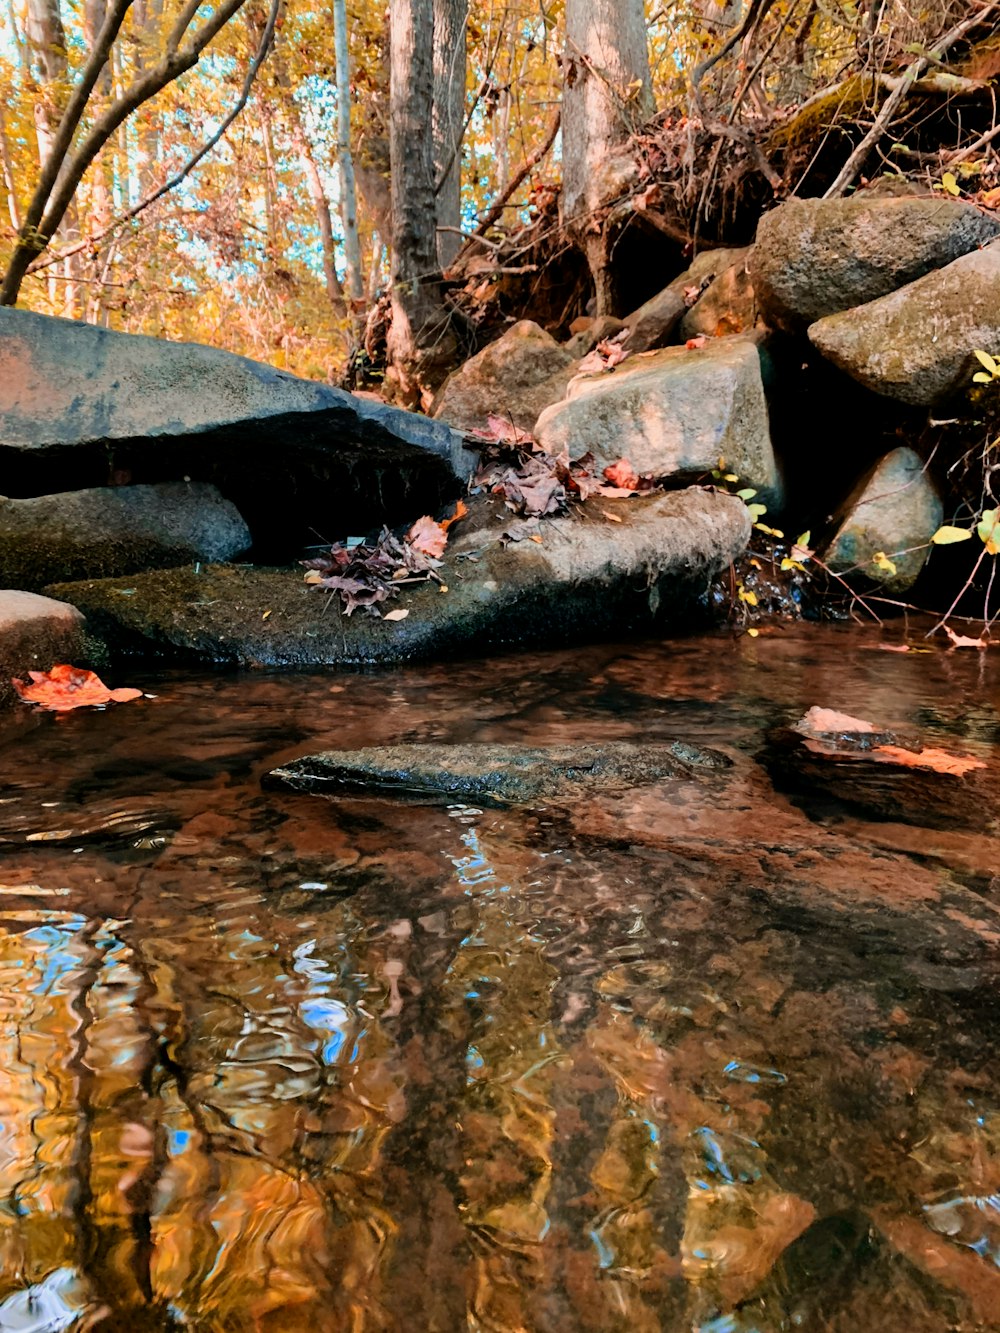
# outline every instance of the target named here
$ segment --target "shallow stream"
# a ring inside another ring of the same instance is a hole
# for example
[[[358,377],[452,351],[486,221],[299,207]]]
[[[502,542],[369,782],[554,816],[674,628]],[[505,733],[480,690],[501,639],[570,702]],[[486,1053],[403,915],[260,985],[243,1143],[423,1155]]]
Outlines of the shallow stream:
[[[905,638],[896,628],[808,627],[425,667],[383,675],[161,676],[129,680],[157,696],[102,712],[37,716],[24,709],[0,728],[0,1330],[195,1330],[199,1333],[517,1332],[770,1333],[788,1329],[922,1333],[1000,1328],[1000,864],[1000,657],[976,652],[885,652]],[[406,741],[589,742],[673,738],[722,749],[735,763],[718,782],[663,785],[530,809],[440,807],[262,791],[261,774],[308,751]],[[814,703],[842,710],[987,765],[965,779],[804,757],[786,729]]]

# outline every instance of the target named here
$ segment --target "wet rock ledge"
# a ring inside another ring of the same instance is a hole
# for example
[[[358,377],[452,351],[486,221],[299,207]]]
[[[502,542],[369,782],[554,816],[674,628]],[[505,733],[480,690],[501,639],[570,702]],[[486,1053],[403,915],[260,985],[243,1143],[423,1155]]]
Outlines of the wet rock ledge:
[[[581,796],[597,791],[612,791],[647,786],[666,779],[712,778],[728,769],[732,762],[719,752],[679,742],[649,744],[611,743],[540,747],[467,744],[454,746],[419,744],[317,753],[267,773],[263,785],[325,795],[362,795],[392,797],[433,803],[464,802],[503,805]]]

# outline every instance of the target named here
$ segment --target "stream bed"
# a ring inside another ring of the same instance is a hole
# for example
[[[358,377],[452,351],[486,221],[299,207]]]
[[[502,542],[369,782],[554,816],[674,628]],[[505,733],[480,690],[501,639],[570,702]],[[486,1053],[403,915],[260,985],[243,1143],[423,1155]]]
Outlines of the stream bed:
[[[196,1329],[197,1333],[521,1333],[775,1333],[779,1330],[910,1333],[1000,1329],[1000,657],[928,644],[902,626],[809,626],[609,646],[352,676],[162,674],[125,680],[157,696],[105,711],[52,716],[21,709],[0,727],[0,1331]],[[681,782],[506,810],[322,797],[261,789],[265,772],[311,751],[404,742],[589,744],[613,740],[679,740],[722,750],[734,763],[717,784]],[[841,710],[986,765],[965,778],[805,756],[787,729],[814,704]]]

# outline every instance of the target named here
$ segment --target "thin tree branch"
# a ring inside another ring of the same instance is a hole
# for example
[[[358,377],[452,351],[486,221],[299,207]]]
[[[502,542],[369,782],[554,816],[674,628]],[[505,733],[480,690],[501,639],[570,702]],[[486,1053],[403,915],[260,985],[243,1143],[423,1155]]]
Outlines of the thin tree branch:
[[[474,235],[476,239],[482,237],[499,218],[509,200],[531,172],[545,156],[552,146],[558,133],[561,121],[561,109],[557,107],[552,116],[544,139],[524,160],[512,179],[487,211],[476,227]]]

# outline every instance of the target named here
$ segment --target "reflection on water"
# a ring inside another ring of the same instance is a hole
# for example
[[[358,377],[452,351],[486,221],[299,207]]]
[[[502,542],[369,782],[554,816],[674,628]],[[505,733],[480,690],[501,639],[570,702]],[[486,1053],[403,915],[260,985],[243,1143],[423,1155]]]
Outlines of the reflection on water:
[[[388,677],[160,678],[155,702],[100,715],[11,719],[0,743],[0,1330],[327,1330],[770,1333],[789,1329],[923,1331],[1000,1329],[1000,978],[995,826],[997,668],[987,654],[884,655],[873,633],[832,628],[792,631],[770,640],[698,640],[407,671]],[[261,792],[261,772],[310,749],[394,740],[585,741],[649,737],[723,746],[736,760],[723,801],[680,784],[533,810],[440,809]],[[799,781],[779,730],[819,702],[984,758],[989,767],[978,788],[949,777],[930,787],[880,777],[878,791],[846,768],[828,788],[805,768]]]

